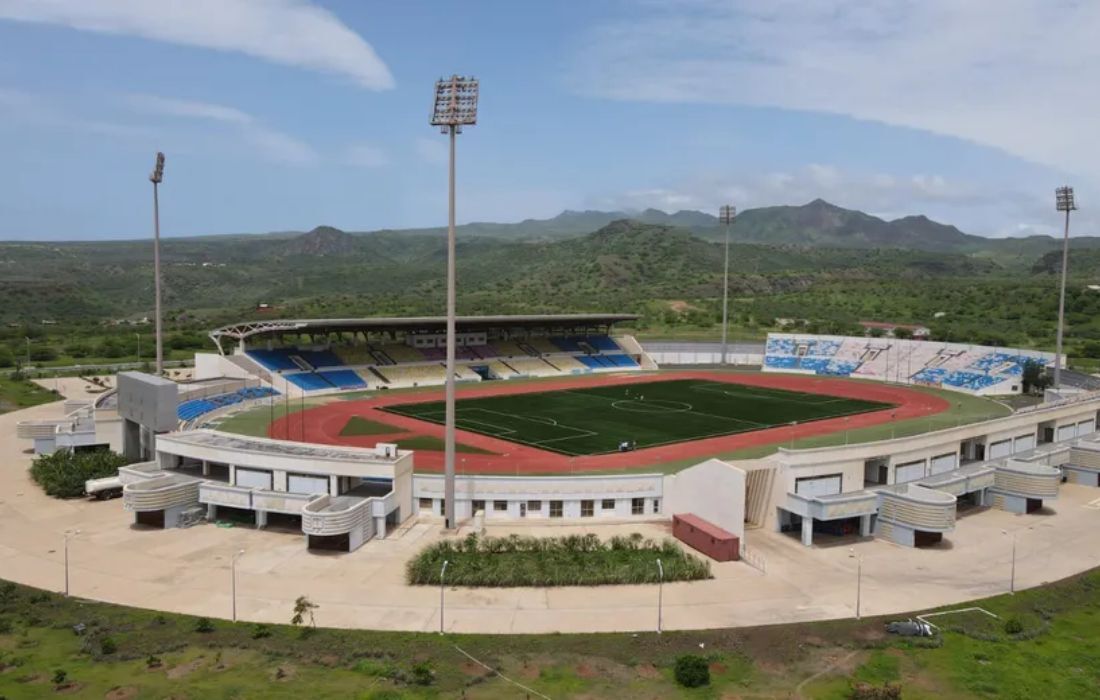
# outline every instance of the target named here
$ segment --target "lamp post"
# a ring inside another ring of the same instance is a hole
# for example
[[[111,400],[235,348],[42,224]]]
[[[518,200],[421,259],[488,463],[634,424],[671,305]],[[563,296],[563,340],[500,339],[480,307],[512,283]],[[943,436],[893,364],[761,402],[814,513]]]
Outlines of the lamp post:
[[[231,618],[233,622],[237,622],[237,613],[236,584],[237,580],[236,573],[236,566],[239,557],[244,554],[244,550],[240,548],[233,556],[231,562],[231,602],[232,600]]]
[[[444,560],[441,568],[440,579],[440,628],[439,632],[442,636],[444,632],[444,601],[445,583],[444,585],[445,572],[449,563],[449,560]]]
[[[163,153],[158,151],[156,155],[155,167],[149,178],[153,186],[154,232],[154,265],[155,319],[156,375],[161,376],[163,372],[162,325],[161,300],[160,242],[159,221],[159,205],[158,186],[162,182],[165,158]]]
[[[67,598],[70,593],[69,560],[69,542],[70,538],[80,533],[79,529],[74,530],[66,530],[64,534],[64,593]]]
[[[141,359],[141,337],[140,333],[134,333],[137,341],[137,357],[139,364]]]
[[[26,361],[28,368],[31,363],[31,340],[29,336],[25,336],[26,346]]]
[[[1063,186],[1056,189],[1056,210],[1065,213],[1060,289],[1055,361],[1054,368],[1054,389],[1060,389],[1061,369],[1063,346],[1065,297],[1068,268],[1068,244],[1070,212],[1077,209],[1075,202],[1073,187]]]
[[[447,245],[446,355],[445,414],[445,486],[444,491],[445,513],[445,527],[453,530],[456,526],[454,515],[455,467],[455,350],[456,339],[455,320],[456,293],[455,270],[455,155],[456,137],[464,125],[476,125],[479,84],[476,78],[453,75],[449,78],[438,80],[436,84],[434,106],[430,121],[431,125],[440,127],[442,132],[449,135],[449,211]]]
[[[729,261],[730,227],[736,215],[736,208],[731,205],[724,205],[720,207],[719,220],[725,227],[725,240],[723,286],[722,326],[721,345],[721,363],[724,367],[727,363],[728,304],[729,282]]]
[[[663,566],[661,560],[658,558],[656,562],[659,574],[658,599],[657,633],[662,634],[663,591]]]
[[[856,618],[857,620],[861,619],[861,593],[862,571],[862,555],[857,558],[857,580],[856,603]]]

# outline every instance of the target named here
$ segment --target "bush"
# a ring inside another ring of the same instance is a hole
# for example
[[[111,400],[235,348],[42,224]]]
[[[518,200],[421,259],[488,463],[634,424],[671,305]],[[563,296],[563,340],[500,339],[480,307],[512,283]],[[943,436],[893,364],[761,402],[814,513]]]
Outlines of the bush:
[[[1015,617],[1011,617],[1005,621],[1004,628],[1005,633],[1011,635],[1017,635],[1023,632],[1024,628],[1023,624],[1019,618]]]
[[[434,681],[435,677],[435,673],[427,662],[421,662],[414,665],[411,670],[411,679],[413,684],[423,686],[430,686]]]
[[[110,637],[104,637],[100,642],[100,650],[101,654],[106,655],[114,654],[117,650],[117,643]]]
[[[203,633],[210,633],[214,631],[214,625],[208,618],[202,617],[197,619],[194,628],[196,632]]]
[[[46,494],[58,498],[72,498],[85,495],[84,486],[86,480],[116,475],[119,468],[127,464],[127,460],[119,454],[107,451],[74,453],[68,450],[59,450],[53,454],[38,456],[32,464],[30,472],[32,479],[42,487]]]
[[[862,682],[854,684],[849,693],[850,700],[901,700],[902,696],[901,691],[901,686],[893,683],[887,683],[882,686],[877,686]]]
[[[272,633],[268,625],[260,623],[258,623],[253,626],[251,633],[251,639],[260,639],[270,637]]]
[[[706,659],[698,655],[688,654],[677,658],[674,668],[674,677],[679,684],[685,687],[691,688],[709,685],[710,681],[709,665]]]
[[[68,676],[66,671],[62,669],[57,669],[54,673],[51,680],[56,685],[60,685],[64,684],[67,680]]]

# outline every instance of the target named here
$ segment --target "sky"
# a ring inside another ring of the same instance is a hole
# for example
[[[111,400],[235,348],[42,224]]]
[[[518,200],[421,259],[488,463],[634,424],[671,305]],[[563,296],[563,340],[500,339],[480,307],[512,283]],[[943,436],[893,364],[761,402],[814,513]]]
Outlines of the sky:
[[[325,224],[353,231],[444,225],[447,213],[447,138],[428,124],[435,79],[453,73],[477,76],[481,86],[478,122],[458,137],[459,222],[548,218],[564,210],[715,209],[728,202],[742,209],[822,199],[889,218],[921,213],[986,237],[1061,232],[1053,188],[1070,183],[1079,202],[1072,233],[1100,236],[1100,165],[1097,117],[1100,112],[1100,2],[1064,0],[566,0],[544,3],[511,0],[386,2],[379,0],[0,0],[0,240],[85,240],[150,236],[152,213],[149,174],[158,149],[167,159],[160,195],[164,236],[302,230]]]

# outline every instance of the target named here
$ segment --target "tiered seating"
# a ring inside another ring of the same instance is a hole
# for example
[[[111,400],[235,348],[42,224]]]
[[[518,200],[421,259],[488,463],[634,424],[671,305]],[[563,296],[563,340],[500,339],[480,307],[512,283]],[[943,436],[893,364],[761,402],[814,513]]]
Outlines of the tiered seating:
[[[769,355],[765,355],[765,366],[780,369],[793,369],[798,367],[799,359],[793,356]]]
[[[342,364],[350,366],[376,364],[377,360],[368,345],[354,345],[354,346],[333,347],[333,352],[342,360]]]
[[[519,375],[504,362],[502,361],[489,361],[488,366],[490,372],[500,378],[505,379],[517,376]]]
[[[522,342],[541,354],[555,354],[563,351],[570,352],[581,352],[580,347],[573,350],[564,350],[553,338],[537,337],[531,337]]]
[[[178,419],[184,421],[189,421],[222,407],[239,403],[244,401],[269,397],[279,393],[270,387],[249,387],[230,393],[186,401],[179,404],[177,411]]]
[[[297,352],[292,349],[283,348],[270,350],[262,349],[258,349],[248,350],[246,354],[262,366],[269,370],[275,371],[282,370],[298,370],[297,366],[289,357]]]
[[[514,341],[495,341],[492,346],[496,351],[495,356],[504,358],[513,357],[530,357],[530,353],[520,347],[518,343]]]
[[[318,369],[332,367],[340,367],[345,364],[336,354],[331,351],[327,350],[316,351],[312,350],[302,350],[304,351],[292,352],[291,355],[296,355],[304,360],[314,368]]]
[[[382,346],[378,348],[397,364],[403,363],[422,362],[427,359],[420,349],[401,343],[395,343]]]
[[[367,383],[354,371],[349,369],[343,370],[333,370],[316,372],[331,385],[341,389],[363,389],[367,387]]]
[[[946,385],[977,391],[1001,382],[1006,378],[1000,376],[961,371],[955,371],[943,378],[942,383]]]
[[[455,374],[457,381],[480,381],[481,376],[473,370],[467,365],[456,365]]]
[[[379,370],[393,386],[409,386],[425,384],[443,384],[446,379],[445,367],[440,364],[430,364],[428,365],[412,365],[406,366],[398,365],[381,368]]]
[[[508,364],[516,370],[519,374],[529,376],[540,377],[560,375],[560,372],[543,360],[536,358],[515,358],[508,361]]]
[[[589,366],[581,359],[587,356],[578,356],[576,357],[564,355],[559,355],[548,359],[563,372],[568,373],[582,372],[588,369]]]
[[[584,353],[585,351],[578,343],[585,339],[582,337],[554,337],[547,339],[537,339],[543,342],[545,347],[549,347],[549,350],[544,350],[540,347],[540,351],[552,353],[561,352],[578,353]]]
[[[327,380],[322,373],[299,372],[299,373],[284,375],[286,379],[300,388],[306,391],[312,391],[333,389],[334,385]]]

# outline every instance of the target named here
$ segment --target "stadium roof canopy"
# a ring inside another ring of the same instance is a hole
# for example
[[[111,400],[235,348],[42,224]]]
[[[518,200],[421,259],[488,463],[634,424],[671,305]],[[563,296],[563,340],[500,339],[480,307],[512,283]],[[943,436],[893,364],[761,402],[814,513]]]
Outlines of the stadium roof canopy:
[[[446,316],[433,317],[334,319],[258,320],[228,325],[212,330],[209,334],[221,351],[223,339],[243,340],[260,335],[302,334],[321,334],[345,332],[392,332],[421,333],[444,332],[446,328]],[[547,315],[460,316],[456,318],[456,331],[464,332],[511,328],[551,329],[565,332],[608,327],[617,322],[637,320],[638,316],[633,314],[560,314]]]

